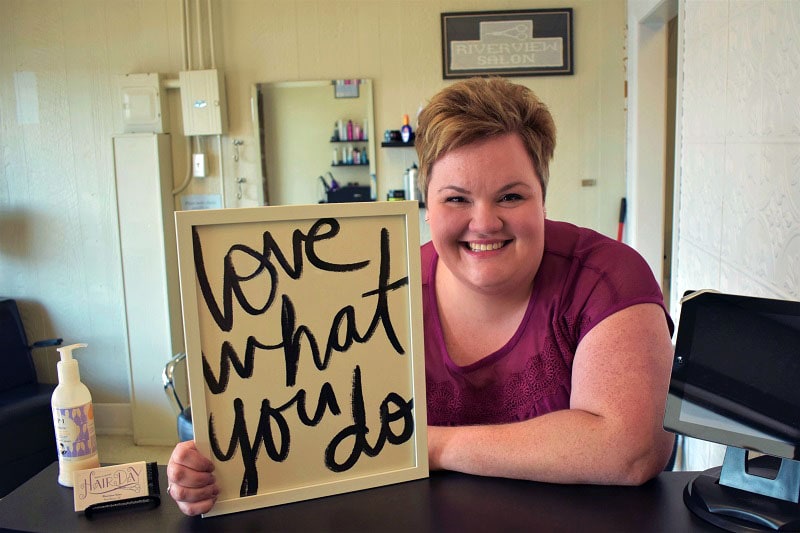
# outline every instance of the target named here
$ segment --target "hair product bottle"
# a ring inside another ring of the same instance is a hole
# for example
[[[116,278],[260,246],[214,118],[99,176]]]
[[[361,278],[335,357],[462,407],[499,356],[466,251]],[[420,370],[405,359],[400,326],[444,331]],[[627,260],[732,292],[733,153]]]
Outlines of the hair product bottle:
[[[418,168],[415,161],[411,167],[407,169],[405,176],[407,177],[406,184],[406,199],[420,201],[420,195],[417,182],[418,180]]]
[[[57,365],[57,370],[59,383],[53,392],[51,400],[59,464],[58,482],[63,486],[73,487],[73,472],[80,470],[99,467],[92,400],[89,390],[80,380],[80,375],[77,361],[72,358],[73,349],[86,347],[86,344],[74,344],[58,348],[61,358]]]
[[[406,113],[403,116],[403,124],[400,131],[401,133],[401,138],[403,143],[409,143],[412,138],[412,129],[409,123],[409,117]]]

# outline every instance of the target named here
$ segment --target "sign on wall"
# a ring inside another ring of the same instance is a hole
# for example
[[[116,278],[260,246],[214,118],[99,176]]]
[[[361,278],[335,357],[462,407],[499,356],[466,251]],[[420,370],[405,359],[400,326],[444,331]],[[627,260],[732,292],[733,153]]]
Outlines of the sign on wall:
[[[274,505],[421,478],[428,475],[418,216],[416,202],[379,202],[176,212],[182,300],[193,420],[197,449],[212,459],[221,494],[208,516]]]
[[[441,13],[443,75],[444,79],[494,75],[509,76],[568,75],[574,72],[572,42],[573,13],[571,8],[537,9],[506,11],[464,12]]]

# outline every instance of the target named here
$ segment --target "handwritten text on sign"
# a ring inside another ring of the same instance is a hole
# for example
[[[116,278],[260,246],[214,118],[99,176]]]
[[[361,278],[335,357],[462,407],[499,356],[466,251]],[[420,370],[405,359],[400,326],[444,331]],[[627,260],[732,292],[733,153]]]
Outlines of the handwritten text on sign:
[[[220,499],[251,496],[264,492],[290,490],[343,477],[361,477],[415,465],[415,393],[408,352],[410,335],[409,286],[405,226],[401,217],[324,217],[301,220],[191,227],[191,247],[200,334],[202,376],[207,424],[197,423],[196,434],[204,424],[221,491]]]

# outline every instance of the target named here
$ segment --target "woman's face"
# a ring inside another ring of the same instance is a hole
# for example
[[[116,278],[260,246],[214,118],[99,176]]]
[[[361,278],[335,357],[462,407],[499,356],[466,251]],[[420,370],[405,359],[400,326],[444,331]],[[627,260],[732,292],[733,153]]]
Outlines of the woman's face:
[[[432,240],[441,259],[440,268],[444,265],[458,281],[472,289],[489,294],[529,288],[539,267],[543,253],[545,212],[542,191],[538,176],[518,134],[507,134],[472,143],[447,153],[434,163],[431,169],[426,205]]]

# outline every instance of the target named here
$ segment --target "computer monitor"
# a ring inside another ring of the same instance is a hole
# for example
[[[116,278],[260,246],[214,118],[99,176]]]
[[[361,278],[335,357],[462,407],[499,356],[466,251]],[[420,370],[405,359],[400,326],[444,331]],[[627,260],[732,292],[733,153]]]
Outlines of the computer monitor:
[[[726,445],[728,449],[722,468],[714,469],[700,475],[687,486],[684,496],[687,505],[699,516],[731,531],[751,531],[755,523],[770,529],[776,524],[800,526],[800,365],[800,302],[760,298],[707,291],[699,291],[685,294],[682,305],[664,422],[665,430]],[[779,471],[750,469],[747,459],[751,450],[770,456],[758,462],[780,464]]]

